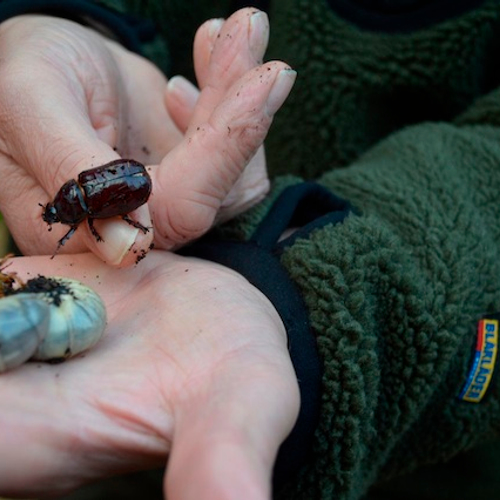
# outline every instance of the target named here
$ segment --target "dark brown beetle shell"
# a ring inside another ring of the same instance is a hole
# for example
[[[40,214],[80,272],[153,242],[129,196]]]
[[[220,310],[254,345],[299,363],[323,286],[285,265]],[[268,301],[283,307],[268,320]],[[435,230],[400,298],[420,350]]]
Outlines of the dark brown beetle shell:
[[[130,224],[146,233],[149,229],[129,218],[128,214],[148,201],[152,188],[151,179],[144,165],[134,160],[119,159],[99,167],[87,170],[80,173],[77,180],[70,180],[63,185],[52,202],[43,207],[42,219],[50,225],[57,222],[70,225],[70,230],[59,242],[56,252],[73,234],[78,226],[86,218],[90,228],[97,241],[103,241],[93,226],[93,219],[103,219],[115,216],[120,216]]]
[[[87,207],[88,217],[99,219],[126,214],[146,203],[150,195],[152,186],[150,177],[143,165],[133,160],[117,160],[106,165],[82,172],[78,177],[78,183],[84,191],[84,196]]]

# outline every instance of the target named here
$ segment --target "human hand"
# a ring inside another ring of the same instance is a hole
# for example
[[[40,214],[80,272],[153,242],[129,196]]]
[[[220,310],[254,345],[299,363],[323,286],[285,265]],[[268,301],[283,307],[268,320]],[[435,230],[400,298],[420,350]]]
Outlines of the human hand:
[[[134,262],[137,254],[147,251],[153,238],[157,248],[170,248],[200,235],[211,227],[222,205],[231,205],[231,189],[236,182],[236,194],[250,193],[246,202],[258,199],[266,188],[259,179],[255,195],[251,194],[256,173],[264,164],[261,151],[257,157],[257,168],[249,168],[240,176],[246,164],[258,150],[270,125],[273,114],[287,96],[294,77],[280,61],[257,66],[257,55],[265,49],[265,30],[256,36],[257,52],[248,45],[249,10],[245,9],[231,17],[219,31],[234,37],[229,47],[238,48],[239,52],[228,51],[227,39],[205,25],[197,38],[195,54],[197,70],[203,88],[200,96],[179,84],[167,87],[166,79],[152,64],[91,30],[67,20],[40,16],[20,16],[0,24],[0,55],[3,61],[0,76],[0,170],[3,182],[0,188],[0,208],[21,251],[26,254],[52,254],[68,228],[57,224],[51,234],[42,220],[39,203],[50,202],[63,183],[89,168],[104,164],[121,156],[150,164],[149,170],[153,180],[153,192],[149,202],[133,213],[133,218],[145,226],[153,224],[154,230],[144,234],[119,219],[97,220],[95,226],[105,241],[99,244],[84,223],[64,247],[64,251],[75,252],[89,249],[109,264],[126,266]]]
[[[196,208],[192,203],[188,204],[186,212],[173,220],[185,220],[185,224],[172,239],[177,243],[187,236],[191,239],[200,235],[215,221],[227,220],[242,212],[262,199],[270,188],[263,145],[256,148],[264,139],[270,126],[272,117],[286,98],[295,80],[295,72],[278,62],[262,65],[269,38],[269,23],[265,13],[254,8],[247,8],[236,12],[226,21],[216,19],[208,21],[198,29],[194,42],[194,67],[201,94],[186,80],[181,77],[176,77],[170,81],[166,97],[167,108],[179,129],[189,136],[207,124],[212,127],[211,136],[220,135],[219,148],[214,145],[212,154],[207,157],[213,161],[203,169],[197,168],[203,157],[185,166],[192,181],[187,187],[187,197],[194,200],[198,207],[198,216],[189,214]],[[166,200],[168,210],[178,211],[176,195],[172,193]],[[177,179],[171,183],[175,192],[181,183],[177,177],[185,173],[172,167],[171,172]],[[270,89],[265,87],[275,84],[264,109],[262,98]],[[225,117],[216,109],[216,105],[223,105],[229,112]],[[228,139],[234,140],[238,137],[233,153],[227,146]],[[228,110],[234,100],[233,111]],[[207,197],[210,203],[207,207]]]
[[[25,279],[36,274],[61,275],[82,280],[100,294],[107,306],[109,323],[104,338],[91,351],[58,365],[28,363],[0,376],[0,454],[10,459],[0,461],[0,494],[32,496],[61,493],[105,476],[164,464],[169,456],[164,492],[170,500],[217,498],[260,499],[270,498],[270,477],[277,449],[292,427],[298,412],[299,398],[296,377],[288,354],[286,335],[281,320],[268,300],[239,274],[213,263],[178,256],[169,252],[154,251],[139,266],[118,270],[107,266],[91,254],[63,255],[52,261],[47,257],[14,258],[8,269]]]

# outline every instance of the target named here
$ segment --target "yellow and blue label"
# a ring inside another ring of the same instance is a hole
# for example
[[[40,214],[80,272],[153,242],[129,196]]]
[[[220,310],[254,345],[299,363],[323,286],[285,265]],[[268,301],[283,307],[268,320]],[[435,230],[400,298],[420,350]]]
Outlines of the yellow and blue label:
[[[473,360],[473,364],[466,383],[459,396],[459,398],[467,402],[478,403],[482,400],[487,390],[492,378],[498,349],[499,323],[498,319],[484,318],[478,322],[478,336]]]

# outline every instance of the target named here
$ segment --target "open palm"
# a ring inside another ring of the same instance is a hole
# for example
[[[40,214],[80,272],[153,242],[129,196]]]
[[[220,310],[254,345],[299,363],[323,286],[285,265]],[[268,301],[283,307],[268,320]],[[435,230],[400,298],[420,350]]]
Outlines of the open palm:
[[[109,323],[103,340],[89,352],[60,365],[29,363],[0,377],[0,429],[0,453],[12,457],[0,465],[0,493],[29,495],[68,490],[103,476],[165,464],[169,455],[165,489],[169,499],[210,498],[264,499],[269,497],[271,472],[277,449],[292,427],[298,411],[298,388],[286,345],[286,336],[281,320],[268,300],[237,273],[215,264],[154,250],[139,266],[125,270],[111,269],[89,254],[57,257],[54,262],[45,257],[16,258],[8,271],[17,271],[21,277],[47,272],[79,278],[100,293],[107,306]]]

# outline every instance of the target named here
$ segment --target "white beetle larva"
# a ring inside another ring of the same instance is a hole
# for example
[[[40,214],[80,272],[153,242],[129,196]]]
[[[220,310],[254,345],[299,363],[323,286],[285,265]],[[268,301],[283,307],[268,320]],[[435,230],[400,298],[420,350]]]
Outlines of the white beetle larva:
[[[85,351],[97,343],[105,330],[106,322],[106,310],[102,299],[90,288],[75,280],[59,277],[46,277],[40,276],[27,282],[25,287],[20,295],[36,292],[38,297],[50,304],[50,316],[48,332],[44,339],[39,346],[31,359],[49,361],[60,361]]]
[[[30,359],[54,362],[58,362],[87,350],[99,341],[105,329],[106,323],[106,310],[102,299],[93,290],[79,282],[68,278],[39,276],[24,283],[14,273],[5,275],[0,267],[0,373],[20,365]]]
[[[31,294],[6,296],[0,300],[0,373],[21,365],[31,357],[48,332],[51,308],[45,301]]]

